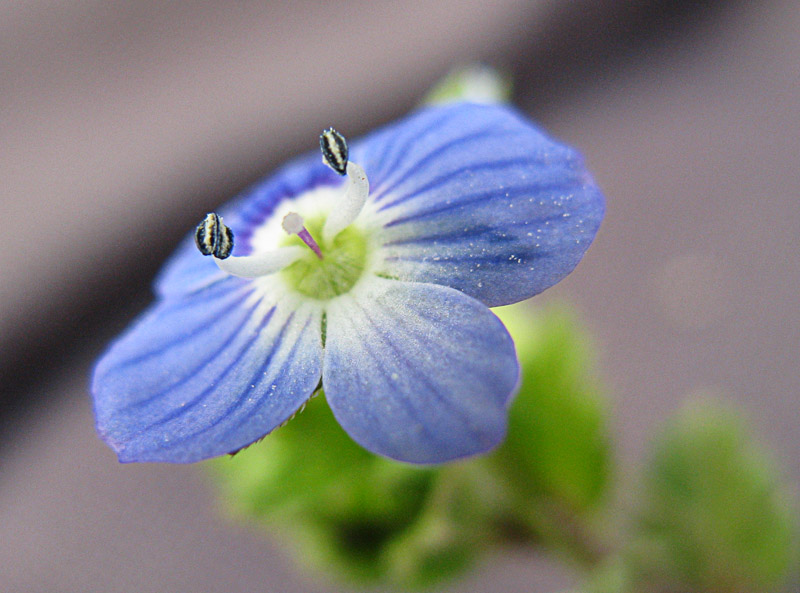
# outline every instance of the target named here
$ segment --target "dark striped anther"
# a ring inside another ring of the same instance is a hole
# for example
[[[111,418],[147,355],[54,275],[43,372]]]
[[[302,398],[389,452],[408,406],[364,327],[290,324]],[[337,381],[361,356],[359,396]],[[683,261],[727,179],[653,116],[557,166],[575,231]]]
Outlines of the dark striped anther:
[[[322,132],[320,136],[320,146],[324,162],[340,175],[346,175],[348,159],[348,148],[344,136],[331,127]]]
[[[233,233],[229,227],[225,226],[220,217],[215,213],[208,213],[202,222],[196,227],[195,238],[197,246],[201,253],[206,256],[211,255],[219,259],[225,259],[230,256],[233,246]]]

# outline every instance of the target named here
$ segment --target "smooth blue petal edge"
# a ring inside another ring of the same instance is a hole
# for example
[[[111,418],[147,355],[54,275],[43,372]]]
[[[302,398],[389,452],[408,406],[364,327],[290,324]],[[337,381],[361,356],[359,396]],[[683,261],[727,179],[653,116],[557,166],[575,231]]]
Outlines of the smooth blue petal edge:
[[[317,308],[297,307],[289,300],[262,295],[258,287],[227,281],[180,298],[169,299],[155,305],[110,346],[95,368],[92,385],[98,434],[117,452],[120,461],[193,462],[235,451],[259,439],[289,418],[311,395],[321,379],[321,314]]]
[[[362,284],[360,289],[331,302],[328,308],[328,326],[323,367],[323,384],[328,402],[337,420],[353,439],[372,452],[401,461],[420,464],[442,463],[485,452],[500,443],[506,433],[508,405],[518,386],[519,368],[513,342],[500,320],[480,302],[449,288],[431,284],[407,283],[376,278]]]
[[[604,199],[577,152],[550,139],[520,114],[508,107],[471,104],[462,104],[448,108],[425,110],[365,140],[353,153],[363,153],[368,175],[388,168],[385,179],[380,175],[371,194],[375,216],[381,226],[384,263],[380,273],[403,280],[448,285],[491,306],[509,304],[534,296],[561,280],[575,268],[596,235],[604,214]],[[372,155],[383,152],[388,163],[371,163]]]

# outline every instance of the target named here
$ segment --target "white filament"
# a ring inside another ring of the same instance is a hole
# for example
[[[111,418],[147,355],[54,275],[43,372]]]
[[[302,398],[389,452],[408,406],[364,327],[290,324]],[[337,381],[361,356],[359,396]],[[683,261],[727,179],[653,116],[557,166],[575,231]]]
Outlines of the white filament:
[[[305,248],[298,246],[286,246],[248,256],[232,256],[222,260],[214,257],[214,261],[220,269],[231,275],[246,278],[255,278],[277,272],[299,259],[306,253]]]
[[[363,208],[369,193],[369,181],[362,167],[348,160],[347,169],[347,183],[343,197],[337,202],[333,211],[329,214],[322,231],[323,242],[329,243],[343,230],[349,226],[358,216]]]

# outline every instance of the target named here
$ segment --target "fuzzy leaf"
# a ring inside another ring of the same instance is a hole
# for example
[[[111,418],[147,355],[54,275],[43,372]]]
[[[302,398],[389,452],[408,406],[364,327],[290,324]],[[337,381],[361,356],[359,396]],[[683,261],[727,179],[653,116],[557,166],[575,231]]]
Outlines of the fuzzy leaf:
[[[743,419],[723,403],[700,399],[684,407],[656,443],[651,463],[646,473],[637,543],[633,555],[636,569],[653,590],[676,590],[742,592],[775,590],[784,580],[792,560],[796,533],[796,520],[786,491],[781,484],[773,462],[749,435]]]
[[[591,373],[591,348],[572,314],[563,308],[552,307],[536,313],[522,305],[494,310],[506,324],[515,340],[522,370],[522,385],[510,412],[508,438],[498,450],[496,460],[505,468],[504,475],[523,498],[544,498],[558,500],[573,512],[584,512],[598,505],[607,492],[611,474],[611,453],[607,422],[607,404],[599,392]]]

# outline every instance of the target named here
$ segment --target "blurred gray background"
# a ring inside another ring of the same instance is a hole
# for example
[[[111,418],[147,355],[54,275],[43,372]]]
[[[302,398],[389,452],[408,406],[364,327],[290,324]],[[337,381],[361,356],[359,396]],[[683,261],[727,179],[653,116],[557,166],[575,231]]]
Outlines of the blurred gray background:
[[[752,2],[650,2],[525,0],[409,2],[188,2],[71,0],[0,3],[0,203],[4,220],[0,277],[0,585],[2,592],[339,591],[340,587],[293,565],[283,542],[219,519],[210,489],[196,466],[122,465],[95,436],[87,387],[92,360],[150,299],[149,283],[165,258],[201,216],[293,155],[313,148],[320,129],[333,124],[353,138],[412,109],[420,96],[454,65],[478,59],[507,69],[517,80],[515,101],[552,134],[581,149],[608,199],[608,214],[596,242],[574,274],[539,299],[573,302],[597,341],[603,380],[614,399],[614,428],[624,477],[634,471],[655,428],[693,391],[712,391],[740,405],[796,485],[799,477],[800,259],[800,10],[795,0]],[[573,579],[555,560],[512,549],[448,590],[554,592]]]

